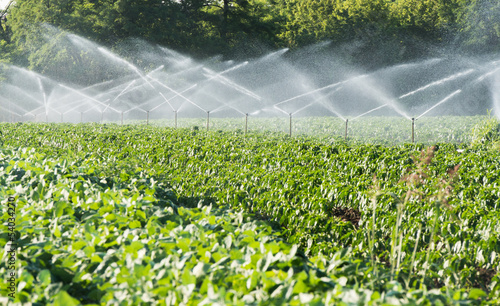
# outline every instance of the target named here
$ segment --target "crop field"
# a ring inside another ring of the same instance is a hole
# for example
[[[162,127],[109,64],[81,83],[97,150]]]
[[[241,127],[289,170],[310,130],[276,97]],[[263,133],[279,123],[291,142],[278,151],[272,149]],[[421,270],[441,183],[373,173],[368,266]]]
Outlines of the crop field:
[[[206,131],[201,120],[196,128],[177,128],[156,125],[0,123],[0,199],[2,203],[1,254],[0,272],[5,279],[0,286],[2,303],[44,305],[414,305],[498,305],[500,301],[500,142],[497,120],[487,117],[454,117],[438,120],[438,125],[421,120],[415,144],[411,144],[411,122],[407,120],[387,129],[383,119],[352,122],[349,139],[344,140],[341,122],[327,122],[323,119],[297,119],[291,138],[286,133],[287,118],[281,123],[259,123],[277,127],[276,131],[253,128],[244,134],[244,121],[214,119],[210,130]],[[339,125],[337,134],[329,134],[331,125]],[[15,286],[13,291],[9,278],[13,270]],[[386,138],[384,132],[399,131]]]
[[[349,119],[347,127],[347,136],[349,140],[363,143],[382,144],[399,144],[411,142],[412,132],[411,121],[402,117],[360,117],[353,120]],[[487,116],[455,116],[423,117],[415,121],[415,141],[424,144],[431,144],[440,142],[455,143],[466,143],[471,141],[472,137],[471,131],[475,126],[487,119]],[[289,134],[290,130],[290,119],[286,117],[255,117],[249,116],[238,118],[220,118],[214,117],[209,119],[209,130],[235,131],[244,132],[245,128],[250,132],[267,132]],[[292,136],[308,136],[320,139],[345,138],[345,132],[346,122],[338,117],[293,117],[292,122]],[[190,128],[197,126],[201,129],[207,130],[207,118],[178,118],[177,127]],[[175,127],[175,121],[163,119],[149,122],[151,125]],[[131,123],[145,123],[140,121],[131,121]]]

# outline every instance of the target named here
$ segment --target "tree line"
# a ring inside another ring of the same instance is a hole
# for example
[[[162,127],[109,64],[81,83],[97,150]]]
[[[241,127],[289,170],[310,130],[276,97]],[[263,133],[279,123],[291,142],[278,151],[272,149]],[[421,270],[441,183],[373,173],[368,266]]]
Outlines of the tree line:
[[[111,48],[130,38],[141,38],[151,43],[168,46],[196,57],[204,57],[220,54],[230,56],[248,56],[262,54],[281,47],[296,48],[328,40],[341,55],[342,51],[363,64],[385,65],[431,55],[440,50],[453,50],[475,55],[500,51],[500,2],[496,0],[139,0],[14,0],[6,10],[0,13],[0,61],[9,62],[32,68],[42,64],[48,53],[52,42],[46,39],[48,26],[66,30]]]

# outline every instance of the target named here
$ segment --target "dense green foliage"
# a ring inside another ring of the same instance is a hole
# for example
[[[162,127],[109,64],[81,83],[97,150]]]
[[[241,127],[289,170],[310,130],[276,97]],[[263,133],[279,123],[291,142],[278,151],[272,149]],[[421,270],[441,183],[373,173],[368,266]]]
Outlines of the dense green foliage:
[[[500,51],[499,37],[500,3],[494,0],[317,0],[180,0],[145,0],[139,1],[117,0],[93,1],[17,0],[9,9],[6,20],[0,22],[0,59],[35,68],[41,60],[49,61],[49,46],[54,46],[54,35],[45,35],[49,25],[78,34],[115,49],[124,41],[134,38],[140,38],[149,42],[166,46],[198,56],[221,54],[257,55],[275,47],[298,47],[326,40],[330,40],[335,51],[359,64],[380,66],[408,60],[421,56],[435,56],[440,48],[460,50],[474,54]],[[59,57],[52,57],[51,61],[57,61]]]
[[[31,151],[9,149],[3,152],[2,199],[15,193],[19,207],[19,231],[22,244],[19,268],[25,283],[21,299],[60,303],[46,298],[43,292],[51,292],[51,299],[82,298],[77,292],[84,291],[92,303],[108,303],[125,298],[131,303],[140,298],[165,299],[166,303],[174,301],[208,302],[226,298],[225,302],[238,303],[266,301],[306,303],[324,302],[373,303],[455,304],[469,302],[498,303],[500,298],[499,267],[500,237],[498,206],[500,177],[499,148],[486,145],[497,129],[490,124],[474,129],[474,145],[441,144],[428,150],[418,145],[385,146],[322,141],[312,138],[291,138],[278,134],[215,132],[142,126],[26,124],[1,124],[4,148],[36,148]],[[299,246],[297,251],[281,239]],[[266,223],[256,222],[255,218],[265,219]]]

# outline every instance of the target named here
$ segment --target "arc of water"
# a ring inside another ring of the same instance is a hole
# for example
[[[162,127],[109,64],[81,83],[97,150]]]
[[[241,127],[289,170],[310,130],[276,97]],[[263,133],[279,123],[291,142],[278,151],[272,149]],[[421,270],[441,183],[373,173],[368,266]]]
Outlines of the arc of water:
[[[472,84],[474,85],[483,81],[490,76],[495,74],[496,72],[500,70],[500,67],[498,67],[482,75],[475,80]]]
[[[344,121],[347,119],[334,108],[330,104],[326,104],[324,101],[320,101],[320,104],[335,115],[340,118]]]
[[[289,52],[289,48],[284,48],[266,55],[260,58],[256,61],[256,63],[263,62],[271,59],[274,57],[278,57],[287,52],[288,50]]]
[[[42,109],[42,111],[45,107],[43,105],[41,106],[40,106],[30,111],[25,113],[25,115],[31,115],[29,114],[33,115],[38,112],[38,111]]]
[[[87,103],[80,103],[80,104],[63,112],[63,114],[69,113],[70,112],[78,108],[79,108],[85,104]],[[86,112],[95,108],[97,107],[95,105],[91,105],[91,108],[86,111],[84,112]]]
[[[250,62],[246,61],[242,63],[234,66],[225,70],[221,72],[216,73],[212,71],[211,72],[211,73],[215,73],[210,77],[205,81],[209,81],[217,77],[222,75],[223,74],[233,71],[245,66]],[[210,71],[208,68],[202,68],[205,70]]]
[[[109,81],[105,81],[95,84],[93,84],[82,89],[81,89],[82,91],[92,89],[92,88],[100,86],[111,83],[114,81],[112,80],[107,80]]]
[[[273,105],[273,109],[274,108],[283,113],[287,115],[291,115],[291,113],[287,112],[276,105]]]
[[[35,116],[39,114],[36,114],[38,110],[45,110],[45,106],[41,106],[29,112],[25,113],[25,115],[30,115],[30,114]],[[61,115],[64,114],[55,109],[49,106],[47,106],[47,109],[49,109]]]
[[[449,95],[439,102],[433,106],[417,117],[414,119],[416,120],[420,118],[433,109],[442,104],[446,102],[452,98],[454,96],[462,92],[463,91],[459,89]]]
[[[9,84],[8,87],[13,87],[19,89],[19,90],[15,92],[18,92],[29,98],[34,101],[38,104],[41,105],[43,105],[43,102],[42,102],[36,98],[29,94],[23,90],[18,86]]]
[[[365,83],[361,83],[360,86],[361,86],[368,92],[376,98],[376,100],[380,105],[387,104],[395,111],[400,115],[409,120],[412,120],[408,114],[400,108],[400,107],[397,103],[396,99],[390,96],[378,86],[375,86],[369,82]]]
[[[53,108],[49,106],[47,108],[61,115],[62,114],[64,114],[60,112]]]
[[[223,73],[217,73],[207,68],[202,68],[210,75],[205,75],[209,80],[214,79],[221,83],[222,84],[231,87],[236,90],[257,100],[259,101],[263,100],[261,99],[263,98],[253,92],[242,86],[237,84],[232,81],[221,75]],[[243,67],[242,66],[242,64],[240,64],[237,68]],[[235,67],[233,70],[236,69]]]
[[[160,65],[160,66],[149,72],[147,75],[150,75],[155,73],[160,70],[164,68],[164,65]]]
[[[45,109],[46,122],[48,119],[48,112],[47,103],[47,99],[45,91],[43,87],[43,85],[40,78],[38,76],[37,80],[38,80],[39,87],[43,97],[43,101]]]
[[[186,73],[190,71],[195,70],[201,69],[205,66],[202,64],[200,64],[193,67],[190,67],[183,70],[172,73],[167,76],[171,77],[174,77],[180,74]],[[150,75],[151,73],[147,74]]]
[[[67,103],[63,104],[65,105],[56,106],[56,108],[60,109],[66,107],[72,107],[70,106],[78,104],[76,108],[80,107],[82,105],[88,103],[86,102],[81,102],[86,100],[86,98],[80,98],[80,99]],[[70,111],[74,109],[73,107],[72,109],[68,111]],[[67,111],[62,114],[69,112]]]
[[[155,88],[138,68],[134,65],[128,61],[114,54],[103,47],[98,47],[97,49],[102,53],[107,56],[117,61],[125,64],[126,65],[133,71],[142,79],[149,85],[154,89]]]
[[[325,89],[334,88],[356,79],[362,78],[368,76],[366,75],[361,75],[350,79],[338,82],[319,88],[290,98],[279,102],[274,105],[280,105],[294,100],[306,96],[325,90]]]
[[[388,105],[387,103],[372,109],[355,117],[352,119],[350,120],[352,121],[366,115],[375,111],[383,108],[387,106],[389,106],[389,103]]]
[[[19,71],[23,73],[32,75],[34,77],[38,77],[44,79],[44,80],[52,82],[53,81],[49,78],[45,76],[35,72],[31,70],[28,70],[24,68],[12,65],[9,65],[9,68],[12,69]]]
[[[151,77],[152,76],[146,76],[149,78],[160,85],[161,86],[167,89],[172,92],[177,96],[181,97],[182,98],[186,101],[195,106],[201,110],[205,112],[208,112],[196,103],[192,101],[188,98],[183,95],[182,93],[178,92],[170,87],[162,83],[156,79]]]
[[[172,105],[169,100],[162,94],[164,93],[159,92],[159,93],[164,99],[166,101],[152,109],[151,111],[157,108],[166,103],[168,103],[170,107],[171,107],[173,111],[177,111]],[[180,94],[183,94],[197,87],[199,85],[197,84],[193,84],[193,85],[181,91]],[[174,95],[169,99],[171,100],[178,96],[180,96],[179,93],[174,93]]]
[[[216,108],[209,112],[214,113],[224,109],[225,108],[229,108],[234,110],[243,115],[247,115],[245,113],[228,104],[223,104],[225,105],[222,105]]]
[[[18,105],[14,103],[9,99],[4,98],[4,100],[8,102],[9,103],[9,107],[8,108],[6,107],[3,109],[12,115],[16,115],[20,117],[22,117],[22,115],[12,110],[11,108],[14,107],[20,110],[25,112],[26,114],[26,110],[25,110],[21,107]],[[11,120],[13,120],[12,117],[11,115]]]
[[[101,85],[113,82],[113,80],[109,80],[109,81],[102,82],[97,84],[95,84],[85,87],[79,90],[82,91],[82,92],[93,88]],[[57,98],[56,102],[61,100],[69,96],[70,94],[69,92],[61,97]]]
[[[294,115],[308,108],[317,103],[317,101],[314,101],[310,103],[299,109],[294,112],[291,113],[291,115]]]
[[[126,114],[136,109],[141,111],[145,113],[149,112],[139,107],[133,107],[135,108],[128,109],[128,110],[123,112],[123,114]]]
[[[160,107],[166,103],[168,104],[173,111],[177,111],[176,110],[170,102],[163,94],[164,93],[159,92],[159,94],[164,98],[165,102],[162,103],[150,110],[152,111]]]
[[[62,84],[60,84],[58,85],[69,90],[73,91],[78,94],[101,105],[105,107],[106,107],[106,104],[96,99],[81,92],[77,90]],[[109,107],[109,108],[118,113],[120,112],[116,109],[112,107]],[[109,99],[105,101],[104,102],[110,101],[109,100]]]
[[[137,80],[135,80],[131,81],[117,96],[110,102],[112,103],[127,91],[128,88],[133,85],[136,81]]]
[[[12,110],[4,109],[11,114],[16,115],[20,117],[24,116]]]
[[[158,92],[158,93],[165,101],[151,109],[148,111],[152,111],[155,110],[165,104],[167,104],[171,107],[173,111],[177,111],[166,97],[159,91]],[[139,105],[128,110],[126,111],[128,112],[138,108],[142,110],[141,107],[149,103],[150,102],[146,102]],[[180,92],[180,94],[184,93],[196,87],[197,85],[196,83],[188,88]],[[172,99],[178,96],[178,94],[174,94],[170,99]]]
[[[331,112],[338,117],[345,121],[347,119],[342,115],[331,105],[327,103],[326,103],[325,99],[343,88],[340,86],[334,89],[330,92],[323,96],[318,98],[311,103],[311,105],[317,103],[318,103],[325,108]]]
[[[456,79],[470,74],[471,73],[475,71],[475,69],[468,69],[468,70],[458,73],[452,75],[439,80],[428,84],[415,90],[400,96],[399,99],[402,99],[434,86],[440,85],[445,83]]]

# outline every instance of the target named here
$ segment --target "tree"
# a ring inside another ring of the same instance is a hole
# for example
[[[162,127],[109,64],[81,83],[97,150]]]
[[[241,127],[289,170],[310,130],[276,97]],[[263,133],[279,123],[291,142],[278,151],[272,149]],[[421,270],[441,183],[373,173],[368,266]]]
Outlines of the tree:
[[[257,41],[266,44],[274,45],[276,41],[276,34],[279,30],[280,25],[276,22],[277,16],[272,5],[266,0],[210,0],[206,2],[204,10],[207,14],[203,22],[208,31],[213,38],[214,36],[214,29],[220,40],[218,44],[222,53],[228,53],[227,50],[236,49],[242,50],[243,49],[254,48],[253,43]]]
[[[475,53],[480,52],[487,52],[500,51],[500,2],[496,0],[462,0],[464,4],[460,16],[459,14],[458,22],[460,29],[461,40],[464,44],[466,49]]]

